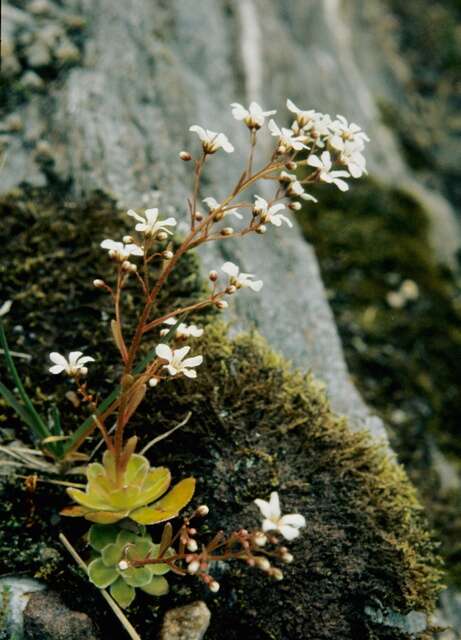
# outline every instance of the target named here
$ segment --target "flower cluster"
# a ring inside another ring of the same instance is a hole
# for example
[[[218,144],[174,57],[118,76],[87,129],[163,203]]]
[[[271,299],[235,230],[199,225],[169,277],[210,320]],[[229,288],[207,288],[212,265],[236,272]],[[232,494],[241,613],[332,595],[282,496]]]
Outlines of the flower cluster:
[[[219,531],[208,544],[199,543],[197,527],[191,525],[191,519],[205,516],[209,510],[203,504],[173,532],[172,521],[191,500],[195,486],[194,478],[185,478],[168,491],[172,477],[167,467],[152,467],[145,456],[135,453],[137,437],[125,438],[125,428],[150,388],[182,378],[196,379],[205,358],[197,344],[206,329],[186,319],[209,306],[222,310],[228,306],[228,298],[245,290],[258,293],[264,282],[229,260],[209,274],[209,292],[185,306],[175,305],[160,316],[157,298],[184,254],[206,243],[241,238],[249,234],[263,235],[271,228],[274,232],[294,226],[289,213],[302,210],[302,202],[318,202],[309,190],[322,181],[346,192],[349,178],[357,178],[367,171],[363,151],[368,138],[358,125],[311,110],[301,110],[289,99],[286,104],[293,120],[287,128],[271,118],[277,113],[252,102],[248,108],[238,103],[231,104],[232,116],[249,130],[249,155],[238,181],[221,200],[202,193],[201,180],[206,166],[220,150],[230,155],[235,149],[225,134],[194,125],[188,129],[199,137],[201,150],[196,157],[185,149],[178,154],[183,162],[193,162],[192,192],[186,203],[191,225],[182,237],[172,238],[179,226],[175,217],[161,215],[159,207],[141,211],[130,209],[127,213],[133,224],[132,232],[118,240],[104,239],[100,246],[107,251],[114,268],[113,284],[95,278],[93,285],[110,296],[113,303],[112,336],[121,360],[122,375],[116,389],[108,402],[100,402],[97,393],[89,393],[83,380],[92,357],[75,350],[66,357],[55,352],[50,354],[52,374],[64,373],[75,381],[78,393],[87,404],[91,414],[62,450],[72,454],[89,435],[98,429],[107,447],[101,462],[88,465],[86,490],[72,488],[67,491],[77,504],[64,510],[64,515],[81,516],[96,524],[89,533],[90,546],[98,554],[89,565],[90,580],[102,589],[109,585],[112,595],[123,607],[131,604],[137,587],[153,595],[165,594],[169,586],[162,574],[196,575],[215,593],[220,586],[208,571],[217,560],[241,560],[278,580],[283,578],[282,570],[273,563],[294,560],[287,548],[280,545],[281,537],[292,542],[306,524],[305,517],[297,513],[282,515],[278,493],[273,492],[269,500],[255,499],[264,521],[256,530],[238,529],[227,536]],[[127,281],[139,287],[143,301],[132,334],[124,326]],[[260,168],[254,169],[256,143],[263,134],[276,139],[270,157]],[[241,197],[260,181],[271,181],[275,188],[272,198],[252,192],[249,197]],[[144,526],[164,523],[160,541],[156,544]],[[145,335],[153,336],[154,345],[147,350],[142,348]],[[115,417],[115,426],[105,426]]]

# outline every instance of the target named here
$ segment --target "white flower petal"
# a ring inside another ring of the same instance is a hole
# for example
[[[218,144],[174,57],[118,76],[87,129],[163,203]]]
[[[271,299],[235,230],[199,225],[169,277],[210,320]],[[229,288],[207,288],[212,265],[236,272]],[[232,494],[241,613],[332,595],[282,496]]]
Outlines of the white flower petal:
[[[226,262],[222,265],[221,269],[223,272],[233,277],[237,277],[239,273],[239,267],[235,264],[231,262]]]
[[[167,344],[162,343],[156,346],[156,355],[160,358],[164,359],[168,361],[171,361],[173,357],[173,353],[171,349]]]
[[[186,367],[196,367],[202,364],[203,360],[203,356],[199,355],[193,357],[187,358],[183,361],[183,365]]]
[[[306,521],[304,517],[300,514],[294,513],[296,514],[288,514],[283,516],[280,520],[280,525],[287,525],[292,526],[297,528],[301,528],[306,526]]]
[[[292,540],[296,538],[300,535],[299,529],[296,528],[288,525],[284,525],[286,526],[279,526],[278,529],[281,534],[284,538],[288,540]]]
[[[272,516],[273,517],[279,519],[281,515],[280,501],[278,493],[278,492],[273,491],[275,492],[271,492],[270,497],[269,503]]]

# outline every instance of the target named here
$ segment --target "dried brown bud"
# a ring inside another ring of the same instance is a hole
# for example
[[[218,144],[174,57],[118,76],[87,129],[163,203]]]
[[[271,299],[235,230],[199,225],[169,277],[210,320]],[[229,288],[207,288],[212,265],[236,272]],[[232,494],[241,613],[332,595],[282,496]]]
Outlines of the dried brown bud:
[[[267,229],[265,225],[261,225],[255,229],[256,233],[260,234],[264,234],[267,230]]]
[[[199,222],[203,220],[203,215],[202,213],[197,211],[195,214],[195,220]]]
[[[184,150],[179,153],[179,158],[184,161],[186,162],[191,160],[192,158],[191,154],[187,151]]]
[[[209,280],[213,282],[215,282],[217,281],[219,276],[217,271],[210,271],[209,276]]]
[[[222,300],[218,300],[215,304],[216,308],[217,308],[220,310],[226,309],[228,306],[228,305],[227,301]]]
[[[224,236],[229,236],[233,235],[234,231],[233,228],[229,227],[224,227],[220,232],[221,235]]]
[[[285,167],[289,170],[295,170],[297,167],[297,163],[293,161],[288,161],[285,165]]]

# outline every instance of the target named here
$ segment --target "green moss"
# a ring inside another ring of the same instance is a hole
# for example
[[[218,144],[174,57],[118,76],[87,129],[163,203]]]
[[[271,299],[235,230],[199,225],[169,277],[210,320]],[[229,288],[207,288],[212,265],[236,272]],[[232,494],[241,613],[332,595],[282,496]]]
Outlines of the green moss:
[[[345,639],[403,640],[408,635],[372,622],[364,607],[406,613],[415,610],[430,612],[439,587],[440,574],[433,544],[413,488],[402,469],[365,433],[351,433],[345,421],[332,413],[320,386],[311,376],[292,371],[257,335],[245,335],[230,341],[224,325],[209,316],[204,336],[195,345],[206,358],[195,381],[180,380],[160,385],[148,395],[132,425],[144,444],[192,411],[188,424],[150,450],[151,461],[171,467],[175,481],[192,473],[198,480],[196,501],[211,506],[203,534],[258,524],[258,514],[252,500],[278,489],[286,512],[300,510],[308,519],[305,534],[293,546],[296,562],[286,567],[286,579],[280,583],[270,583],[258,572],[237,564],[221,564],[213,570],[222,587],[215,597],[195,580],[171,579],[171,594],[157,602],[140,595],[128,615],[141,634],[152,634],[166,609],[202,597],[214,612],[207,638],[226,640],[250,637],[256,640]],[[31,214],[31,204],[4,205],[5,232],[11,236],[15,224],[20,226],[16,241],[6,245],[4,278],[7,294],[17,297],[8,320],[13,349],[35,354],[28,371],[28,387],[33,394],[39,386],[46,397],[63,399],[68,386],[44,375],[45,353],[53,347],[78,347],[97,354],[98,362],[109,361],[112,347],[101,309],[102,296],[84,285],[96,275],[106,275],[106,257],[100,257],[99,234],[121,236],[120,219],[110,202],[99,199],[85,206],[59,209],[50,200]],[[113,616],[58,544],[57,532],[63,530],[86,559],[90,553],[83,538],[87,524],[59,517],[59,509],[68,502],[61,488],[40,482],[35,491],[28,491],[15,479],[4,485],[0,509],[0,572],[22,571],[39,574],[74,608],[95,614],[103,637],[123,638],[123,630],[114,629]],[[172,282],[168,293],[172,300],[183,299],[202,290],[193,257]],[[88,378],[100,388],[110,386],[115,371],[100,364]],[[18,272],[32,261],[28,295],[21,295]],[[66,425],[74,424],[79,411],[68,404]],[[20,427],[8,413],[8,426]],[[19,322],[25,329],[19,333],[12,330]],[[40,257],[47,246],[47,262]],[[152,527],[154,541],[160,534]]]
[[[461,398],[459,383],[461,372],[460,298],[453,276],[436,263],[429,245],[427,217],[413,199],[400,191],[386,189],[369,180],[354,184],[352,190],[340,198],[330,191],[322,191],[319,205],[300,215],[299,220],[307,238],[315,247],[343,342],[349,367],[367,402],[381,413],[387,423],[393,426],[392,441],[412,479],[416,482],[443,544],[443,553],[450,569],[451,579],[459,584],[459,541],[461,530],[459,511],[460,493],[441,494],[438,479],[431,466],[433,442],[461,469],[458,415]],[[397,290],[406,278],[417,284],[419,296],[399,309],[391,307],[387,300],[388,293]]]

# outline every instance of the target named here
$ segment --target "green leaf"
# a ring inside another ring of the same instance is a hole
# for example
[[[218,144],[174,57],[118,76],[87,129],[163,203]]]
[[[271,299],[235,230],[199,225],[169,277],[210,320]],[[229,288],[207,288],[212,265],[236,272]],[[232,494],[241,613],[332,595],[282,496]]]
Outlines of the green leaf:
[[[131,604],[135,597],[135,589],[129,585],[120,577],[117,581],[113,583],[110,589],[110,593],[114,600],[118,603],[120,607],[125,608]]]
[[[135,587],[141,587],[147,584],[151,581],[152,575],[147,566],[140,567],[130,567],[124,571],[120,571],[120,574],[128,585]]]
[[[100,588],[106,588],[118,579],[118,574],[115,567],[107,567],[103,562],[101,558],[97,558],[90,563],[88,567],[88,574],[91,582]]]
[[[94,550],[101,552],[103,548],[112,543],[116,540],[119,530],[116,526],[94,524],[90,528],[88,536],[89,543]]]
[[[79,489],[71,488],[67,488],[67,493],[73,500],[81,505],[90,509],[108,511],[110,510],[110,506],[106,503],[98,496],[93,495],[85,492]]]
[[[123,552],[123,547],[117,543],[113,543],[106,546],[102,549],[101,556],[103,563],[107,566],[116,566],[122,558]]]
[[[138,536],[133,532],[126,529],[122,529],[121,531],[120,529],[117,539],[117,544],[122,545],[131,544],[135,544],[138,538]]]
[[[35,409],[28,395],[23,386],[9,349],[2,321],[0,319],[0,344],[3,349],[8,370],[14,382],[20,396],[29,414],[34,426],[29,423],[35,435],[41,439],[45,438],[51,434],[47,426]]]
[[[187,478],[178,483],[166,496],[157,502],[150,506],[137,509],[130,513],[130,517],[136,522],[140,524],[152,524],[168,520],[177,516],[180,510],[189,503],[195,490],[195,478]]]
[[[150,583],[141,587],[142,590],[147,593],[154,596],[161,596],[167,594],[169,590],[169,585],[166,579],[162,577],[158,577],[154,576]]]

